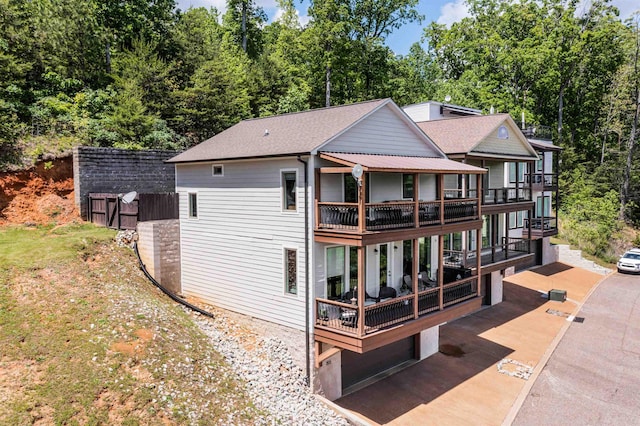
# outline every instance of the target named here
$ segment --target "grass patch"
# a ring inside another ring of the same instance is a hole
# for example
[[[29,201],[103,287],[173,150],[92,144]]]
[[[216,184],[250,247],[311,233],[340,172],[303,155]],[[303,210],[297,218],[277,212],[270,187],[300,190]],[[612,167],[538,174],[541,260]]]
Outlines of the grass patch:
[[[186,313],[149,284],[138,269],[136,260],[130,249],[114,247],[114,231],[89,225],[75,225],[55,228],[17,228],[0,229],[0,380],[0,424],[163,424],[249,424],[265,415],[255,409],[244,392],[244,384],[238,381],[221,356],[210,348],[206,338]]]
[[[10,227],[0,230],[0,267],[5,268],[11,267],[24,268],[42,268],[55,264],[67,262],[87,255],[96,243],[111,241],[115,235],[115,231],[90,224],[75,224],[61,227],[50,226],[33,228],[19,227]]]

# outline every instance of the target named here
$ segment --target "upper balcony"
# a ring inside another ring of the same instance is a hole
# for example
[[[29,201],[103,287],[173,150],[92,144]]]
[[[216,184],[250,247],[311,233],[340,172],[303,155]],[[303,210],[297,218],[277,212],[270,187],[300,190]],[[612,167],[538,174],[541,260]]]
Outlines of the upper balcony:
[[[532,174],[528,174],[525,176],[527,183],[531,182],[533,191],[558,191],[558,177],[557,173],[547,173],[537,172]]]
[[[432,235],[464,229],[478,229],[481,225],[481,199],[464,190],[472,180],[474,187],[481,187],[484,169],[442,158],[409,157],[362,154],[322,153],[316,170],[315,189],[315,231],[316,241],[333,242],[348,239],[355,245],[365,245],[393,238],[404,239],[422,235]],[[361,171],[357,181],[352,174],[354,167]]]

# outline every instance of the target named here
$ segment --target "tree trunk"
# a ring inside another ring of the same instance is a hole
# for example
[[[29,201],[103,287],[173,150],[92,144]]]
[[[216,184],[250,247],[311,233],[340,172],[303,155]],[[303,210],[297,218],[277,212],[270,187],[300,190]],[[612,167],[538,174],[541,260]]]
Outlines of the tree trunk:
[[[242,19],[241,23],[242,43],[242,48],[245,53],[247,52],[247,31],[246,27],[247,15],[247,5],[246,0],[242,0]]]
[[[328,64],[326,67],[326,73],[325,75],[326,83],[325,107],[329,107],[331,104],[330,100],[331,84],[331,68]]]

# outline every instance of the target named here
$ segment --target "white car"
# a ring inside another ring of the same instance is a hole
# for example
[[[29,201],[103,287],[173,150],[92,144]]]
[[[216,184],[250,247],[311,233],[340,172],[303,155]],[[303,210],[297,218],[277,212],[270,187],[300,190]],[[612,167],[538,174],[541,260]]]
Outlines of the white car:
[[[634,248],[624,253],[617,263],[617,268],[618,272],[640,273],[640,249]]]

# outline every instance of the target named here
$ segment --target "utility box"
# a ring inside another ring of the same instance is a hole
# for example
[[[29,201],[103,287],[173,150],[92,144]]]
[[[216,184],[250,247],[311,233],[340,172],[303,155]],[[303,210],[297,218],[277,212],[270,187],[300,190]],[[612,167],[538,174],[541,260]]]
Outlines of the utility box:
[[[566,290],[553,289],[548,292],[548,300],[564,302],[567,298],[567,294]]]

